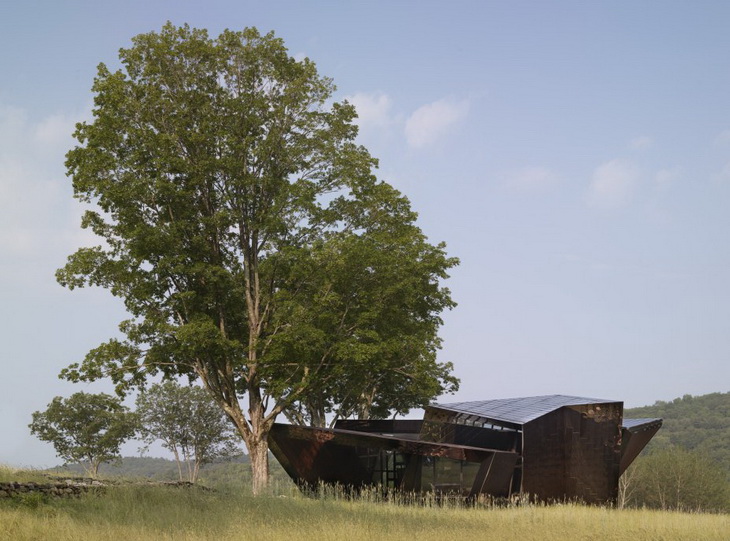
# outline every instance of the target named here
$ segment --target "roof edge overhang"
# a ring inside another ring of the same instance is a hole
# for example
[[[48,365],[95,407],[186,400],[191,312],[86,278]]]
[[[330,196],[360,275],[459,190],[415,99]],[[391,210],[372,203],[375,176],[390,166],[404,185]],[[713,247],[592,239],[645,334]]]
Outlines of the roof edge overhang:
[[[619,475],[623,474],[662,426],[663,420],[659,418],[654,418],[650,419],[624,419],[621,429],[621,455],[619,471]]]

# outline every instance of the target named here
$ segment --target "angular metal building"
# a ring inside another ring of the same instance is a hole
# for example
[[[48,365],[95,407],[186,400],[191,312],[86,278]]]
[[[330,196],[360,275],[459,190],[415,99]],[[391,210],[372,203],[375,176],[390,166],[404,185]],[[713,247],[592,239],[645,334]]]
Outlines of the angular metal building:
[[[483,494],[500,498],[519,494],[542,501],[576,499],[589,503],[611,503],[617,500],[619,477],[661,427],[662,419],[623,419],[623,402],[561,395],[544,396],[432,405],[426,408],[423,420],[398,420],[338,421],[333,429],[276,424],[270,433],[269,445],[272,452],[293,480],[302,486],[315,486],[320,483],[338,483],[350,487],[379,486],[411,492],[453,493],[473,497]]]

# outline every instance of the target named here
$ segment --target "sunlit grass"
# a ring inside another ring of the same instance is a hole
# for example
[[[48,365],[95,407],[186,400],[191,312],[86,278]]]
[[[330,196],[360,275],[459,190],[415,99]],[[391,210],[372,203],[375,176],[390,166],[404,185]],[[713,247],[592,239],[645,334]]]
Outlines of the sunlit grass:
[[[0,464],[0,483],[11,482],[33,482],[40,483],[47,482],[48,478],[40,471],[24,469],[20,469]]]
[[[188,540],[292,540],[306,539],[351,541],[385,539],[447,540],[489,539],[562,540],[727,540],[730,529],[730,517],[725,515],[676,513],[644,510],[618,510],[569,504],[552,506],[492,507],[465,507],[449,501],[444,505],[429,499],[419,505],[382,501],[376,494],[366,494],[364,499],[349,500],[334,492],[312,499],[287,490],[287,494],[255,497],[244,491],[224,489],[215,492],[192,488],[136,486],[114,486],[101,495],[88,495],[75,499],[44,499],[36,501],[0,501],[0,539],[109,540],[175,539]]]

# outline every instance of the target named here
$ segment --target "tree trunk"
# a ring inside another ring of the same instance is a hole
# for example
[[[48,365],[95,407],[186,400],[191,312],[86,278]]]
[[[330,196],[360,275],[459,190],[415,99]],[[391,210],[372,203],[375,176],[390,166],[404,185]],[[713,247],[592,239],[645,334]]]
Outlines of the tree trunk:
[[[247,445],[250,459],[252,476],[252,489],[254,495],[259,495],[268,487],[269,475],[268,448],[268,430],[265,434],[257,435],[262,437],[256,439],[256,441],[252,441]]]
[[[189,456],[186,456],[187,479],[187,481],[192,482],[193,482],[193,467],[192,463],[193,459]]]
[[[326,416],[323,407],[317,407],[313,406],[310,410],[311,420],[311,426],[316,427],[326,427]]]
[[[176,463],[178,471],[179,477],[179,481],[183,482],[183,477],[181,461],[179,454],[179,453],[176,446],[172,446],[172,449],[173,453]]]
[[[252,475],[252,490],[255,495],[262,494],[268,485],[269,475],[268,450],[268,436],[274,421],[275,415],[266,416],[260,396],[259,388],[249,387],[249,411],[250,421],[246,419],[234,394],[232,392],[229,401],[220,401],[224,410],[237,429],[244,442],[249,456]]]
[[[101,461],[96,459],[91,459],[90,461],[89,468],[86,470],[90,478],[96,479],[98,475],[98,471],[100,464]]]

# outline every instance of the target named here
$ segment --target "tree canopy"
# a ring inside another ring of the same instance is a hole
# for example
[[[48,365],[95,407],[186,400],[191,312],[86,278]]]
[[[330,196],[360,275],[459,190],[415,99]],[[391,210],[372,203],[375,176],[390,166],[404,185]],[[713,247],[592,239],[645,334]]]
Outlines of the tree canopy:
[[[225,31],[214,40],[205,31],[166,24],[161,31],[135,36],[132,48],[119,51],[123,69],[113,72],[101,63],[93,87],[95,102],[92,122],[77,125],[78,146],[66,155],[75,196],[89,205],[81,224],[103,239],[103,245],[77,250],[56,276],[65,287],[101,286],[122,299],[131,317],[119,325],[124,338],[108,340],[61,374],[72,381],[111,377],[119,393],[143,385],[150,375],[197,377],[236,426],[250,453],[255,492],[265,486],[268,468],[267,435],[275,419],[281,412],[304,413],[309,422],[322,422],[323,413],[384,415],[389,410],[405,411],[457,386],[450,365],[436,362],[441,311],[454,306],[449,293],[440,283],[457,261],[446,256],[444,244],[431,245],[417,225],[407,198],[372,174],[377,162],[356,142],[355,109],[346,102],[332,102],[335,87],[330,79],[319,75],[312,61],[292,59],[280,39],[251,28],[239,32]]]
[[[55,397],[45,411],[32,413],[31,433],[44,441],[52,443],[57,453],[65,462],[80,463],[91,477],[97,477],[99,465],[103,462],[120,458],[119,450],[122,443],[135,435],[137,424],[136,416],[128,411],[117,398],[104,394],[90,394],[79,391],[68,398]]]

